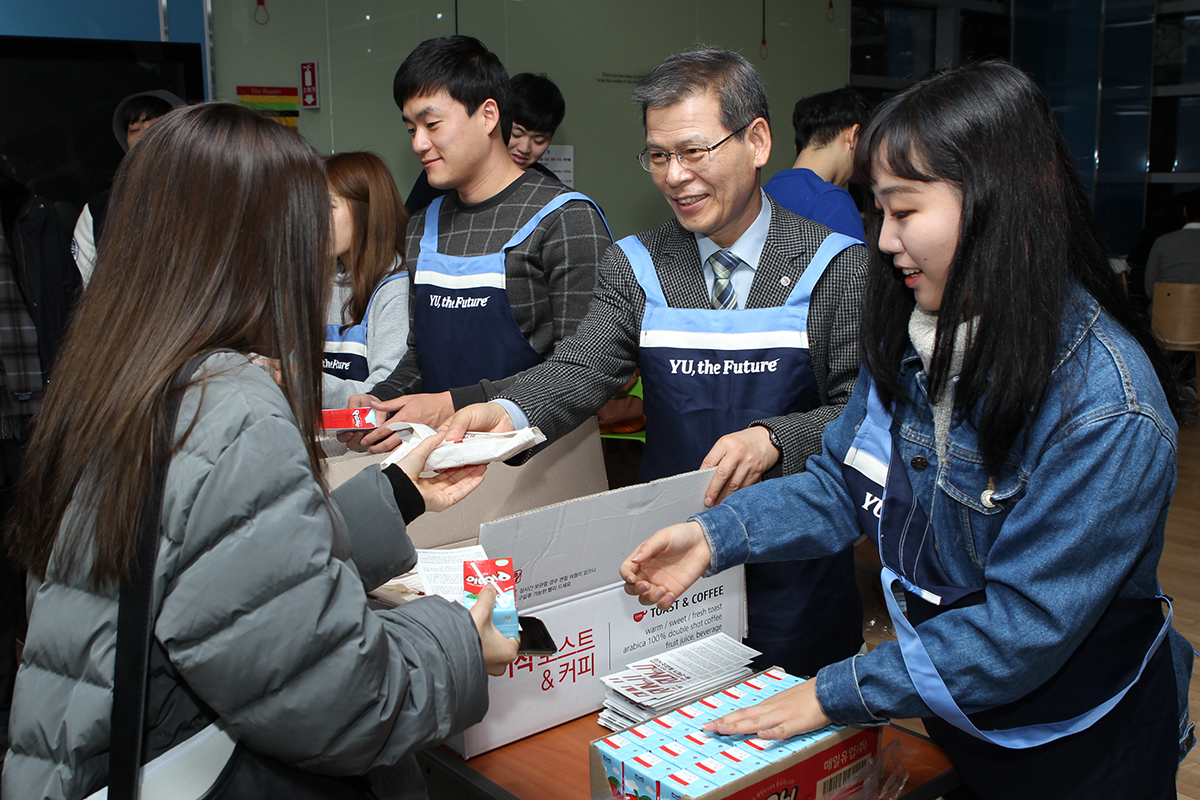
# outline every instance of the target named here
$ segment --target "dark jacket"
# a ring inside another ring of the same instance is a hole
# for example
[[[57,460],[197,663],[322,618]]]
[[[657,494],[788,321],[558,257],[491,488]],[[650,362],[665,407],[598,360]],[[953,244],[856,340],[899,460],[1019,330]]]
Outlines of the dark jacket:
[[[44,381],[48,381],[58,350],[66,331],[81,285],[80,274],[70,254],[68,241],[64,238],[55,206],[43,197],[31,193],[24,185],[4,177],[0,182],[0,220],[3,224],[5,237],[17,262],[16,279],[36,331]]]

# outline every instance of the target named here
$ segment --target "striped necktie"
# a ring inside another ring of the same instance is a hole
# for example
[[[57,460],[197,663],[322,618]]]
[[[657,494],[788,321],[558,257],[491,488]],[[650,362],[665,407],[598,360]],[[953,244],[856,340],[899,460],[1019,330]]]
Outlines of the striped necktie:
[[[714,309],[725,310],[736,309],[738,305],[736,294],[730,279],[733,272],[744,263],[728,249],[720,249],[713,253],[707,260],[715,275],[712,293],[712,305]]]

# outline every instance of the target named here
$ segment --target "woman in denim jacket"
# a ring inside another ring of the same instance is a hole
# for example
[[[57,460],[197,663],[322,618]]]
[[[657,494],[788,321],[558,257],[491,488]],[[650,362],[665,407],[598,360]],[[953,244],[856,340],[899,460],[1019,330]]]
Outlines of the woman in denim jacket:
[[[666,609],[694,579],[742,563],[814,557],[840,551],[865,533],[878,543],[899,640],[822,669],[814,680],[706,726],[721,734],[750,732],[777,739],[830,724],[871,725],[893,718],[922,717],[931,735],[949,751],[966,786],[956,798],[1173,797],[1176,765],[1195,740],[1186,709],[1192,649],[1168,624],[1156,574],[1176,471],[1176,388],[1144,320],[1135,316],[1110,268],[1087,199],[1048,105],[1030,78],[1010,65],[992,62],[943,73],[920,82],[885,104],[859,142],[857,170],[874,191],[876,209],[867,227],[872,261],[862,317],[865,364],[854,394],[805,472],[740,490],[718,507],[655,534],[621,566],[629,592]]]

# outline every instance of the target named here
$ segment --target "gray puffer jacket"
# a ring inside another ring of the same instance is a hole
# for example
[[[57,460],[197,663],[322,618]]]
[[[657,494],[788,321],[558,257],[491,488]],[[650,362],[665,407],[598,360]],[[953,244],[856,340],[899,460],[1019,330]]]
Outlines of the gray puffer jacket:
[[[150,676],[148,754],[150,759],[211,723],[210,708],[250,747],[306,770],[345,776],[392,764],[480,720],[487,709],[487,676],[476,629],[463,607],[430,597],[387,612],[369,610],[365,590],[412,567],[415,555],[386,474],[370,468],[336,489],[329,503],[309,471],[299,431],[281,392],[266,374],[241,355],[220,352],[203,364],[204,388],[188,390],[181,405],[177,436],[195,419],[195,427],[171,463],[165,488],[163,530],[154,583],[158,612]],[[107,783],[117,610],[117,590],[94,593],[75,575],[63,576],[52,563],[47,580],[31,588],[29,632],[17,681],[3,779],[3,798],[82,798]],[[73,505],[62,525],[89,525],[85,510]]]

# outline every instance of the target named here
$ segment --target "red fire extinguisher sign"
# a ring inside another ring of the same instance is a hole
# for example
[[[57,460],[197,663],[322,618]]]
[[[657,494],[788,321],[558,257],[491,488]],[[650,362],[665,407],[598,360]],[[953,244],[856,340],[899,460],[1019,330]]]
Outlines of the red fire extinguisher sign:
[[[300,71],[301,107],[305,109],[316,109],[320,107],[318,79],[318,62],[301,62]]]

